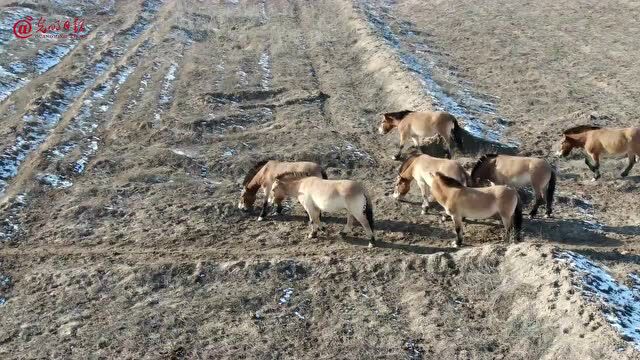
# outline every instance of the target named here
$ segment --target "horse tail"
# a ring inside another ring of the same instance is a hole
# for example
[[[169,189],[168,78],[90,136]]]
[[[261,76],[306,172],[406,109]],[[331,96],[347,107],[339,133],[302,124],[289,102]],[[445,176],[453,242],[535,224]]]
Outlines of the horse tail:
[[[551,215],[551,211],[552,207],[556,184],[556,173],[552,168],[551,173],[551,175],[549,181],[547,185],[546,194],[546,199],[547,215]]]
[[[516,192],[517,199],[517,203],[513,214],[512,221],[514,233],[515,241],[520,241],[521,239],[522,226],[523,220],[522,207],[522,203],[520,197],[519,197]]]
[[[370,199],[368,195],[365,195],[365,201],[364,214],[369,224],[369,226],[372,232],[374,231],[374,220],[372,204]]]
[[[456,118],[452,116],[453,128],[451,131],[451,137],[460,151],[464,151],[462,139],[463,133],[463,129],[460,127]]]
[[[320,172],[321,172],[322,179],[328,179],[328,178],[327,174],[325,170],[321,168]]]

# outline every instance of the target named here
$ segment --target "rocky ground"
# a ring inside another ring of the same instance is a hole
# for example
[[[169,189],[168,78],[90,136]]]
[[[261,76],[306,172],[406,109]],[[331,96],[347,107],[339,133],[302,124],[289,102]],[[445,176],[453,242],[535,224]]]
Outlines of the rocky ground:
[[[576,125],[636,126],[640,83],[634,67],[640,47],[636,22],[640,9],[632,3],[487,2],[298,0],[250,1],[149,0],[130,2],[0,2],[0,294],[0,355],[4,358],[250,358],[636,359],[640,357],[640,280],[638,276],[640,241],[640,168],[621,180],[626,159],[604,159],[602,180],[593,182],[579,152],[564,160],[552,155],[562,129]],[[391,160],[398,133],[381,136],[376,132],[380,113],[405,109],[444,109],[456,115],[467,132],[465,153],[455,155],[467,167],[483,152],[497,151],[545,157],[557,167],[559,178],[554,219],[526,219],[523,244],[503,244],[497,220],[465,223],[466,246],[455,251],[448,246],[454,235],[449,223],[441,224],[436,210],[420,216],[417,188],[412,190],[409,202],[397,203],[389,196],[399,162]],[[344,214],[329,214],[327,231],[310,241],[302,207],[289,201],[284,215],[261,222],[235,208],[244,175],[256,161],[267,158],[313,160],[325,167],[330,177],[362,180],[372,194],[379,247],[369,250],[361,232],[342,240],[338,235]],[[26,16],[56,19],[82,17],[87,30],[80,39],[15,39],[12,24]]]

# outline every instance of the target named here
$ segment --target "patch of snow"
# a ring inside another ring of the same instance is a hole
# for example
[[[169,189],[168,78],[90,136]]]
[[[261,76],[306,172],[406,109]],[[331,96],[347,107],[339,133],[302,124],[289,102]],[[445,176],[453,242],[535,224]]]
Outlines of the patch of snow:
[[[261,68],[262,72],[261,86],[263,90],[269,90],[272,79],[271,68],[271,62],[270,57],[266,49],[260,56],[259,64]]]
[[[640,350],[640,297],[637,291],[619,283],[611,276],[607,268],[597,264],[586,257],[570,251],[561,251],[554,256],[556,260],[568,264],[577,281],[576,286],[582,291],[582,295],[587,299],[598,304],[605,318],[622,336],[624,340],[632,342],[635,347]],[[637,275],[633,274],[632,280],[637,279]]]
[[[41,50],[38,51],[38,55],[34,61],[35,68],[38,74],[42,74],[59,63],[65,55],[69,53],[74,46],[70,46],[56,45],[51,48],[45,51]]]
[[[290,300],[293,294],[294,290],[293,288],[287,288],[283,290],[283,295],[279,300],[279,304],[283,305],[288,303]]]
[[[46,185],[50,186],[54,188],[67,188],[72,186],[73,184],[72,182],[62,176],[58,175],[50,174],[43,174],[36,177],[42,183]]]

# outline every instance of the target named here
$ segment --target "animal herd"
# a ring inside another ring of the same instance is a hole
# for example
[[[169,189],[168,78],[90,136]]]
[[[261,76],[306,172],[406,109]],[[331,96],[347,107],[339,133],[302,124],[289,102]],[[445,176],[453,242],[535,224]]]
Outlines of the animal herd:
[[[411,152],[400,166],[394,185],[393,197],[399,200],[407,194],[413,181],[418,185],[422,196],[422,214],[426,214],[432,198],[443,207],[446,214],[453,220],[456,236],[451,246],[458,247],[463,243],[463,219],[483,219],[499,216],[505,228],[504,240],[517,242],[521,239],[522,217],[522,206],[516,187],[532,186],[535,194],[535,201],[530,213],[533,219],[544,202],[546,206],[545,217],[551,217],[553,200],[556,184],[556,171],[549,162],[541,158],[492,154],[481,155],[469,173],[456,161],[452,159],[455,147],[463,151],[462,130],[454,116],[442,111],[405,111],[384,113],[378,131],[385,135],[394,128],[398,128],[400,137],[398,151],[391,156],[395,160],[399,160],[408,139],[412,140],[414,146],[419,147],[426,138],[441,137],[446,145],[447,159]],[[352,232],[355,219],[364,229],[371,248],[375,245],[373,208],[370,197],[364,185],[354,180],[329,179],[320,165],[312,162],[284,162],[268,160],[257,163],[245,177],[238,207],[248,212],[255,203],[258,191],[262,189],[265,196],[258,220],[266,218],[270,203],[276,205],[276,213],[281,213],[283,201],[288,198],[296,198],[308,214],[310,230],[308,238],[314,238],[322,228],[321,213],[347,210],[347,222],[341,234]],[[580,125],[564,131],[558,156],[567,157],[574,148],[583,148],[586,155],[585,162],[594,175],[593,181],[600,177],[600,159],[602,155],[628,155],[628,165],[620,176],[626,177],[640,155],[640,128],[604,128]]]

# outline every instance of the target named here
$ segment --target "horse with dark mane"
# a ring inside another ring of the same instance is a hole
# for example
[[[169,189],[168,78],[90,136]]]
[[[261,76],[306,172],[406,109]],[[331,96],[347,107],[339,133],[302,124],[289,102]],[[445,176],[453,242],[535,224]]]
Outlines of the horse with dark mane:
[[[600,156],[606,154],[611,155],[626,154],[628,158],[628,165],[621,174],[622,177],[626,177],[634,165],[640,153],[640,127],[618,128],[602,128],[597,126],[585,125],[580,125],[564,131],[560,149],[556,155],[567,157],[573,148],[583,148],[588,156],[585,159],[585,163],[594,174],[593,180],[597,180],[601,175],[599,170],[600,164]]]
[[[323,169],[317,164],[313,162],[282,162],[274,160],[263,160],[255,164],[248,172],[243,181],[243,188],[238,205],[239,209],[247,211],[253,207],[256,199],[258,190],[262,187],[265,197],[262,209],[258,219],[260,221],[264,219],[267,215],[269,196],[273,183],[278,175],[285,173],[296,172],[309,174],[309,176],[316,176],[326,179],[327,175]],[[282,208],[282,202],[285,198],[273,198],[273,202],[277,205],[276,212],[281,214]]]
[[[531,185],[535,193],[535,202],[530,213],[531,218],[536,216],[539,207],[544,201],[546,204],[546,217],[550,217],[552,213],[552,205],[556,182],[556,174],[553,167],[546,160],[533,157],[511,156],[507,155],[487,154],[481,157],[474,166],[471,172],[472,186],[481,186],[488,181],[494,184],[501,185],[511,185],[517,187],[527,186]]]
[[[379,134],[386,134],[394,128],[398,128],[400,136],[400,140],[398,152],[391,158],[398,160],[407,141],[411,139],[416,147],[421,146],[424,139],[440,136],[446,142],[448,158],[453,157],[453,149],[454,143],[461,151],[463,150],[462,137],[462,130],[454,116],[446,112],[438,111],[418,111],[405,110],[397,112],[393,112],[382,114],[382,121],[379,127]]]
[[[415,180],[421,192],[423,201],[422,206],[422,214],[426,214],[429,206],[430,189],[427,183],[427,178],[430,173],[440,172],[455,179],[465,185],[470,185],[468,175],[462,166],[454,160],[438,158],[424,154],[414,153],[405,160],[399,169],[397,178],[395,179],[393,198],[398,199],[402,199],[409,191],[413,180]]]
[[[361,183],[351,180],[326,180],[303,173],[284,173],[278,176],[274,183],[271,196],[275,198],[296,197],[307,213],[311,230],[308,237],[316,238],[318,230],[322,227],[320,213],[347,210],[347,222],[345,227],[340,233],[344,235],[352,230],[355,219],[362,225],[368,238],[370,247],[375,246],[373,209],[371,201],[366,189]]]
[[[478,188],[467,187],[456,180],[436,171],[429,178],[429,186],[434,197],[454,222],[456,234],[456,240],[451,244],[455,247],[461,246],[463,240],[462,229],[463,219],[483,219],[491,217],[497,214],[501,217],[505,230],[505,242],[512,238],[514,242],[519,241],[522,224],[522,215],[521,206],[517,191],[511,187],[500,185]]]

